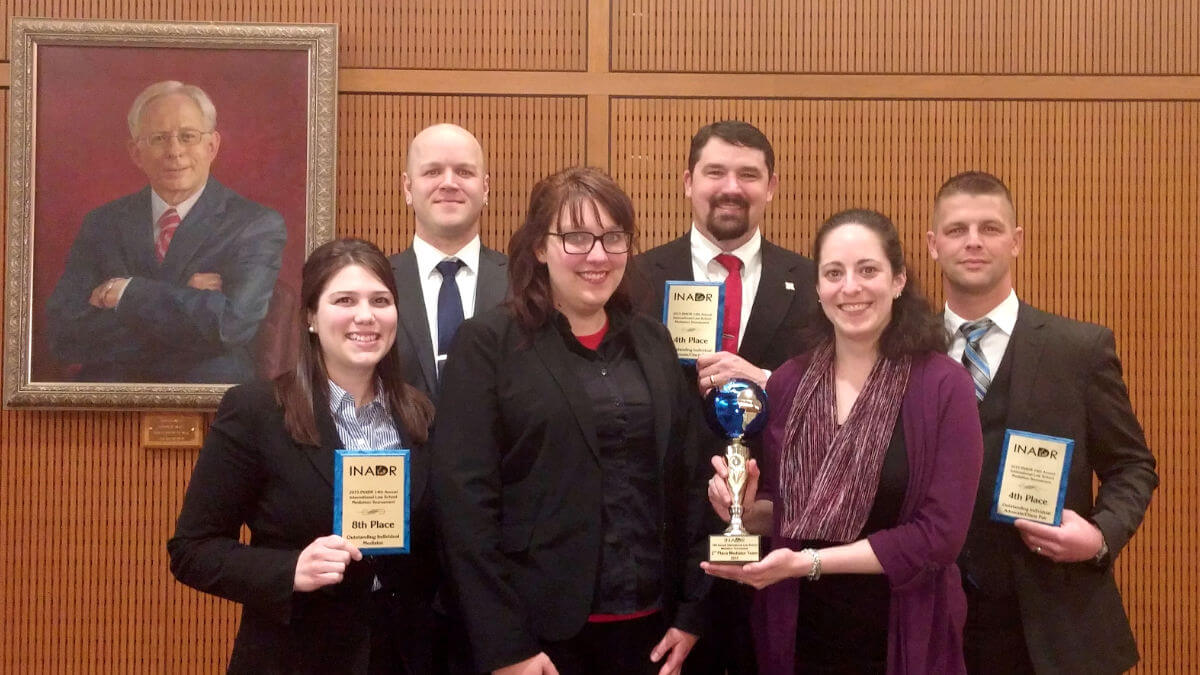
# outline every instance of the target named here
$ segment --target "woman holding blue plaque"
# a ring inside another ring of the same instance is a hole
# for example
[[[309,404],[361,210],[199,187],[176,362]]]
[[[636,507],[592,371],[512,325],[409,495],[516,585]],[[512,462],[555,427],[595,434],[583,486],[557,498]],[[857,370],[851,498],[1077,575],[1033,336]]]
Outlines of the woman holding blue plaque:
[[[701,624],[700,607],[709,587],[699,567],[711,518],[704,494],[708,465],[692,438],[697,410],[668,333],[660,323],[632,311],[624,276],[635,234],[631,200],[611,178],[596,168],[571,168],[544,179],[533,190],[526,219],[509,244],[510,300],[503,306],[465,322],[458,331],[447,361],[432,441],[437,511],[450,584],[478,671],[505,673],[675,673],[694,643]]]
[[[812,349],[776,370],[766,388],[773,410],[765,431],[759,490],[748,488],[743,503],[751,530],[773,535],[773,550],[760,562],[743,566],[704,565],[709,574],[768,588],[759,595],[755,637],[763,673],[964,673],[961,637],[967,607],[955,561],[969,526],[982,455],[982,439],[971,379],[960,365],[944,355],[945,333],[907,272],[897,230],[885,216],[865,209],[836,213],[818,229],[813,246],[821,314],[813,321]],[[722,487],[725,468],[718,460],[718,474],[710,483],[710,497],[717,512],[727,516],[730,496]],[[748,471],[752,485],[759,473],[753,464]]]
[[[427,485],[428,453],[422,448],[433,411],[425,396],[403,382],[397,352],[392,347],[397,327],[396,288],[389,264],[378,248],[362,240],[342,239],[316,248],[303,266],[301,288],[302,334],[296,366],[275,380],[234,387],[225,394],[197,460],[169,548],[173,575],[188,586],[243,604],[242,615],[229,666],[230,673],[405,673],[419,675],[433,672],[434,616],[430,607],[438,576]],[[410,554],[367,559],[351,542],[333,534],[334,449],[383,449],[410,448]],[[243,524],[250,530],[250,544],[238,541]]]

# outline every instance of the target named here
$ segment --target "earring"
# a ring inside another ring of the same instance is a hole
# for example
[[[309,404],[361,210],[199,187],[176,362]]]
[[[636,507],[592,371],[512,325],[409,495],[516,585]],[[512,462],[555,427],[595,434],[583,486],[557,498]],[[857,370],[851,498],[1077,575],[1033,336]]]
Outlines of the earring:
[[[313,334],[317,333],[314,326],[310,324],[307,329],[309,333]]]
[[[895,300],[898,300],[901,294],[899,291],[894,297]]]

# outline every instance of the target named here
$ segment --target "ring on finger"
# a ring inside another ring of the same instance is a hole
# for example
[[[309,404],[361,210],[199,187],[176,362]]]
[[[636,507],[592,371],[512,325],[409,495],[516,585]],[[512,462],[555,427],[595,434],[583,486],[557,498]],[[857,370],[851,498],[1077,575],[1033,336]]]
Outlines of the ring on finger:
[[[715,388],[716,384],[714,376],[714,375],[710,374],[709,377],[710,386]]]

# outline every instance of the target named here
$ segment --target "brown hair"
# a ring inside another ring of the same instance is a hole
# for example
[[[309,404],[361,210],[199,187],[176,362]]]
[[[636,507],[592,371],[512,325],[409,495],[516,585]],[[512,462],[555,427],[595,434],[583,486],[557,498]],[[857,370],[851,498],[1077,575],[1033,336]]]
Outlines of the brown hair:
[[[763,151],[768,176],[774,174],[775,158],[773,147],[763,132],[751,124],[737,120],[726,120],[709,124],[701,128],[692,139],[688,159],[688,170],[693,171],[702,151],[711,139],[715,137],[729,144]]]
[[[978,171],[967,171],[955,175],[946,180],[938,190],[934,201],[935,205],[944,198],[960,194],[975,196],[993,195],[1002,197],[1007,200],[1010,205],[1014,204],[1010,191],[1001,179],[989,173]]]
[[[509,242],[509,266],[511,296],[506,305],[524,332],[531,334],[545,325],[555,311],[547,267],[537,259],[537,253],[545,247],[548,233],[556,231],[560,215],[566,208],[574,225],[582,228],[584,208],[591,209],[598,218],[600,209],[606,212],[618,227],[636,237],[634,210],[630,198],[608,174],[595,167],[575,167],[562,170],[538,182],[532,190],[526,218]],[[629,312],[632,308],[628,287],[628,275],[624,276],[606,305],[606,309]],[[630,256],[635,251],[631,245]]]
[[[889,358],[935,351],[945,352],[947,337],[943,324],[933,313],[914,275],[909,275],[899,297],[893,302],[891,318],[880,339],[880,353]],[[851,209],[834,214],[819,227],[813,242],[812,256],[819,269],[822,246],[829,233],[844,225],[861,225],[877,235],[894,275],[905,271],[907,267],[897,229],[888,217],[876,211],[865,209]],[[806,328],[806,343],[811,347],[833,335],[834,326],[818,305]]]
[[[283,409],[285,427],[297,442],[320,446],[320,437],[316,423],[316,410],[329,408],[328,376],[318,335],[307,331],[309,313],[316,311],[320,296],[331,278],[346,266],[358,265],[378,278],[396,299],[397,289],[389,263],[381,251],[369,242],[359,239],[338,239],[320,246],[311,253],[302,267],[300,325],[305,332],[300,340],[298,361],[295,368],[274,379],[276,397]],[[386,405],[407,442],[421,444],[427,440],[429,427],[433,414],[433,405],[424,394],[404,382],[400,359],[396,348],[388,350],[374,370],[382,385]]]

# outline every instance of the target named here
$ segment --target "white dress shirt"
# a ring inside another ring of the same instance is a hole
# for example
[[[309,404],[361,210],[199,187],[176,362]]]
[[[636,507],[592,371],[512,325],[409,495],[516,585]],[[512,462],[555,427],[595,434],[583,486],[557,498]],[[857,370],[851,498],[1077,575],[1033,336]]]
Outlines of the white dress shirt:
[[[744,342],[748,322],[762,274],[761,232],[756,229],[751,238],[741,246],[728,253],[742,261],[742,298],[738,345]],[[693,222],[690,235],[693,275],[695,281],[725,282],[729,271],[716,260],[717,256],[726,252],[699,232]]]
[[[1019,304],[1015,291],[1010,291],[1008,297],[985,315],[996,325],[981,338],[980,347],[992,377],[996,375],[1012,334],[1017,318]],[[961,325],[967,321],[952,311],[948,305],[944,308],[944,325],[951,338],[948,355],[957,361],[961,361],[966,342],[965,338],[959,331]]]
[[[437,346],[439,342],[437,313],[438,297],[442,283],[442,276],[435,266],[445,260],[456,259],[464,263],[459,269],[455,277],[462,302],[464,320],[472,317],[474,313],[481,244],[481,238],[477,235],[454,255],[447,255],[419,237],[414,236],[412,248],[416,257],[432,347],[434,361],[438,360]],[[405,292],[405,288],[398,291]]]
[[[162,216],[170,206],[151,188],[151,198],[153,233],[153,241],[157,242],[160,228],[159,221]],[[185,218],[202,194],[204,190],[204,185],[201,189],[174,207],[181,222]]]

